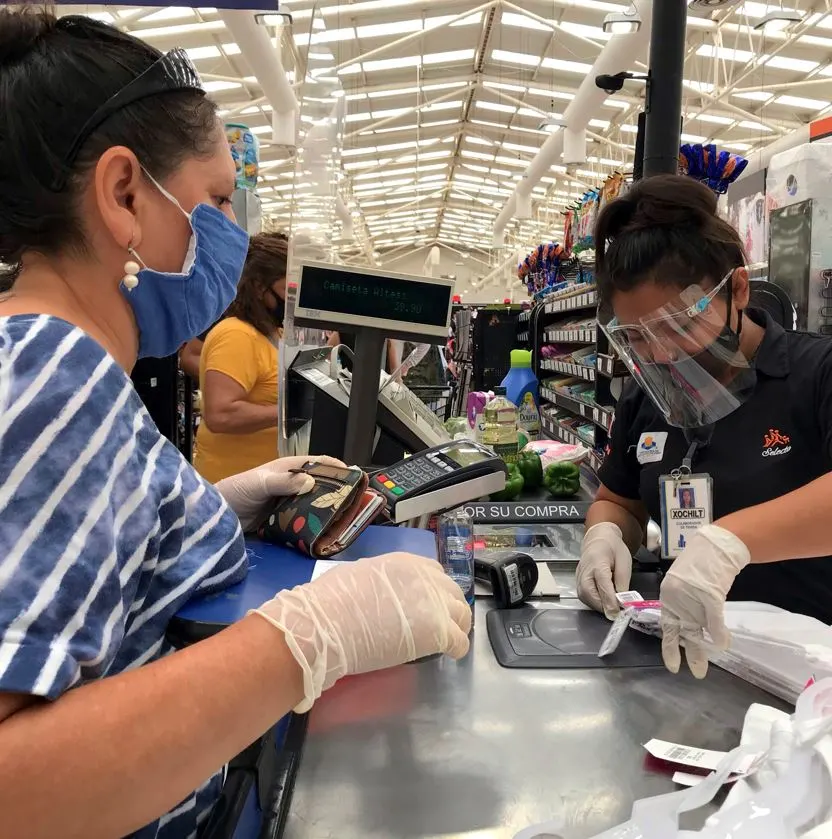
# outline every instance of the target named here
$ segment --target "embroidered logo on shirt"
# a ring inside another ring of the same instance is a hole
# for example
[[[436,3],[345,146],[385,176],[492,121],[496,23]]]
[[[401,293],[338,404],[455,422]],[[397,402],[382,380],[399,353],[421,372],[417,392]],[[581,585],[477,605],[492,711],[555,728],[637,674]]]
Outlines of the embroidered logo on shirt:
[[[780,430],[771,428],[765,435],[764,438],[762,454],[763,457],[774,457],[787,454],[791,451],[790,437],[780,432]]]
[[[660,432],[650,433],[648,432],[641,435],[637,447],[637,462],[642,465],[648,463],[659,462],[663,459],[665,447],[668,435],[668,432]]]

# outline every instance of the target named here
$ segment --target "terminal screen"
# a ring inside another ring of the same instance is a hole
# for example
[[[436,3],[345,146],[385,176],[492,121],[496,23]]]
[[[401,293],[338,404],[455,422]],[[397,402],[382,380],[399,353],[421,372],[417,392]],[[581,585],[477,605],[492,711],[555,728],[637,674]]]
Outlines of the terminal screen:
[[[447,325],[451,288],[446,285],[343,271],[337,269],[305,265],[303,269],[298,305],[303,308],[378,319],[405,321],[439,327]]]
[[[486,455],[479,449],[462,445],[458,445],[444,449],[442,453],[460,466],[465,467],[479,463],[486,459]]]

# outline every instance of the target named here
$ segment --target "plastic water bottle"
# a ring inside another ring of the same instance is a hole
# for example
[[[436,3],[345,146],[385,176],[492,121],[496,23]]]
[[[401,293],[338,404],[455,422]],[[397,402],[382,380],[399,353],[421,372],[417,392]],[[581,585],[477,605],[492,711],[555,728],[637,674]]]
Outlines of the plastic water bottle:
[[[439,560],[448,576],[460,586],[471,609],[473,619],[474,599],[474,529],[472,517],[465,512],[462,507],[441,515],[438,520],[436,529]]]

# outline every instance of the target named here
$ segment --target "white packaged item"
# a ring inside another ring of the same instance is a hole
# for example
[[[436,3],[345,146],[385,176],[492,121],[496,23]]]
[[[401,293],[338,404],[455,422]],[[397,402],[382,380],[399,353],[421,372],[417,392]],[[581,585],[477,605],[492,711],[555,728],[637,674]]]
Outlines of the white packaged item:
[[[806,143],[773,156],[769,165],[766,178],[766,201],[768,214],[772,210],[811,199],[828,197],[828,185],[832,179],[832,143]]]
[[[585,460],[590,450],[583,445],[575,445],[549,440],[530,441],[522,450],[536,452],[541,458],[543,469],[552,463],[568,461],[579,464]]]
[[[832,677],[832,628],[813,618],[792,613],[767,604],[751,602],[730,602],[725,607],[725,623],[732,636],[731,648],[723,653],[713,655],[711,660],[717,665],[787,701],[794,702],[810,680]]]

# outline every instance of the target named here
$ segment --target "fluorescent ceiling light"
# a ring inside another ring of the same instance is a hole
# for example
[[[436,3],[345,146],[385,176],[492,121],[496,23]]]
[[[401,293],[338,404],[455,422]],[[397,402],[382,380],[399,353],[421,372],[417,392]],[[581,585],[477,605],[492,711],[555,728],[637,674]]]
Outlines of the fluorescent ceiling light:
[[[426,65],[449,64],[473,60],[476,51],[472,49],[462,49],[422,55],[404,56],[394,58],[382,59],[359,62],[339,70],[337,75],[353,75],[363,72],[371,72],[383,70],[393,70]]]
[[[636,32],[641,28],[642,21],[641,17],[635,8],[632,6],[622,12],[610,12],[604,19],[602,26],[604,32],[611,34],[628,34]]]
[[[760,131],[769,132],[773,130],[768,126],[758,122],[749,120],[738,122],[739,127]]]
[[[115,19],[111,13],[107,12],[85,12],[84,16],[97,21],[110,24],[114,24]]]
[[[687,119],[723,125],[730,125],[736,122],[736,119],[722,116],[709,114],[689,115],[685,114],[685,118]]]
[[[546,25],[525,15],[504,11],[500,19],[501,25],[512,26],[546,32],[552,32],[553,26]]]
[[[802,19],[802,15],[798,12],[794,10],[777,9],[768,13],[763,17],[754,25],[754,29],[760,31],[783,31],[795,23],[799,23]]]
[[[237,55],[241,52],[240,47],[235,43],[231,42],[222,44],[221,48],[216,46],[204,46],[186,49],[187,56],[193,61],[208,59],[220,58],[223,52],[227,55]]]
[[[612,34],[599,27],[576,23],[569,21],[565,21],[557,24],[557,28],[563,31],[581,38],[587,38],[591,40],[604,41],[609,40]]]
[[[517,107],[513,105],[509,105],[505,104],[487,101],[477,101],[476,106],[483,109],[513,114],[517,111]]]
[[[765,63],[767,67],[786,70],[808,73],[818,67],[818,62],[781,56],[777,55],[767,59]]]
[[[360,136],[368,136],[393,133],[398,132],[408,132],[412,135],[418,132],[432,130],[441,127],[446,127],[450,125],[459,125],[459,119],[447,119],[425,122],[414,123],[405,125],[371,129],[367,129],[360,132]]]
[[[733,97],[745,99],[752,101],[767,102],[773,98],[774,94],[763,91],[749,91],[745,92],[732,93]]]
[[[222,81],[209,81],[203,82],[202,86],[205,91],[211,93],[234,89],[242,87],[242,84],[238,82]]]
[[[775,100],[776,104],[786,105],[809,110],[820,110],[830,105],[829,101],[789,95],[782,95]]]
[[[499,62],[513,64],[522,66],[543,67],[550,69],[579,74],[584,76],[591,70],[591,65],[584,63],[546,57],[542,59],[535,55],[498,49],[494,49],[491,54],[492,60]]]
[[[138,28],[131,30],[131,34],[143,39],[148,38],[155,38],[172,37],[191,34],[220,31],[225,29],[225,23],[221,20],[185,24],[154,28]]]
[[[716,58],[722,60],[746,63],[751,63],[755,58],[755,53],[751,51],[718,46],[713,44],[702,44],[696,51],[697,56],[712,58]]]

